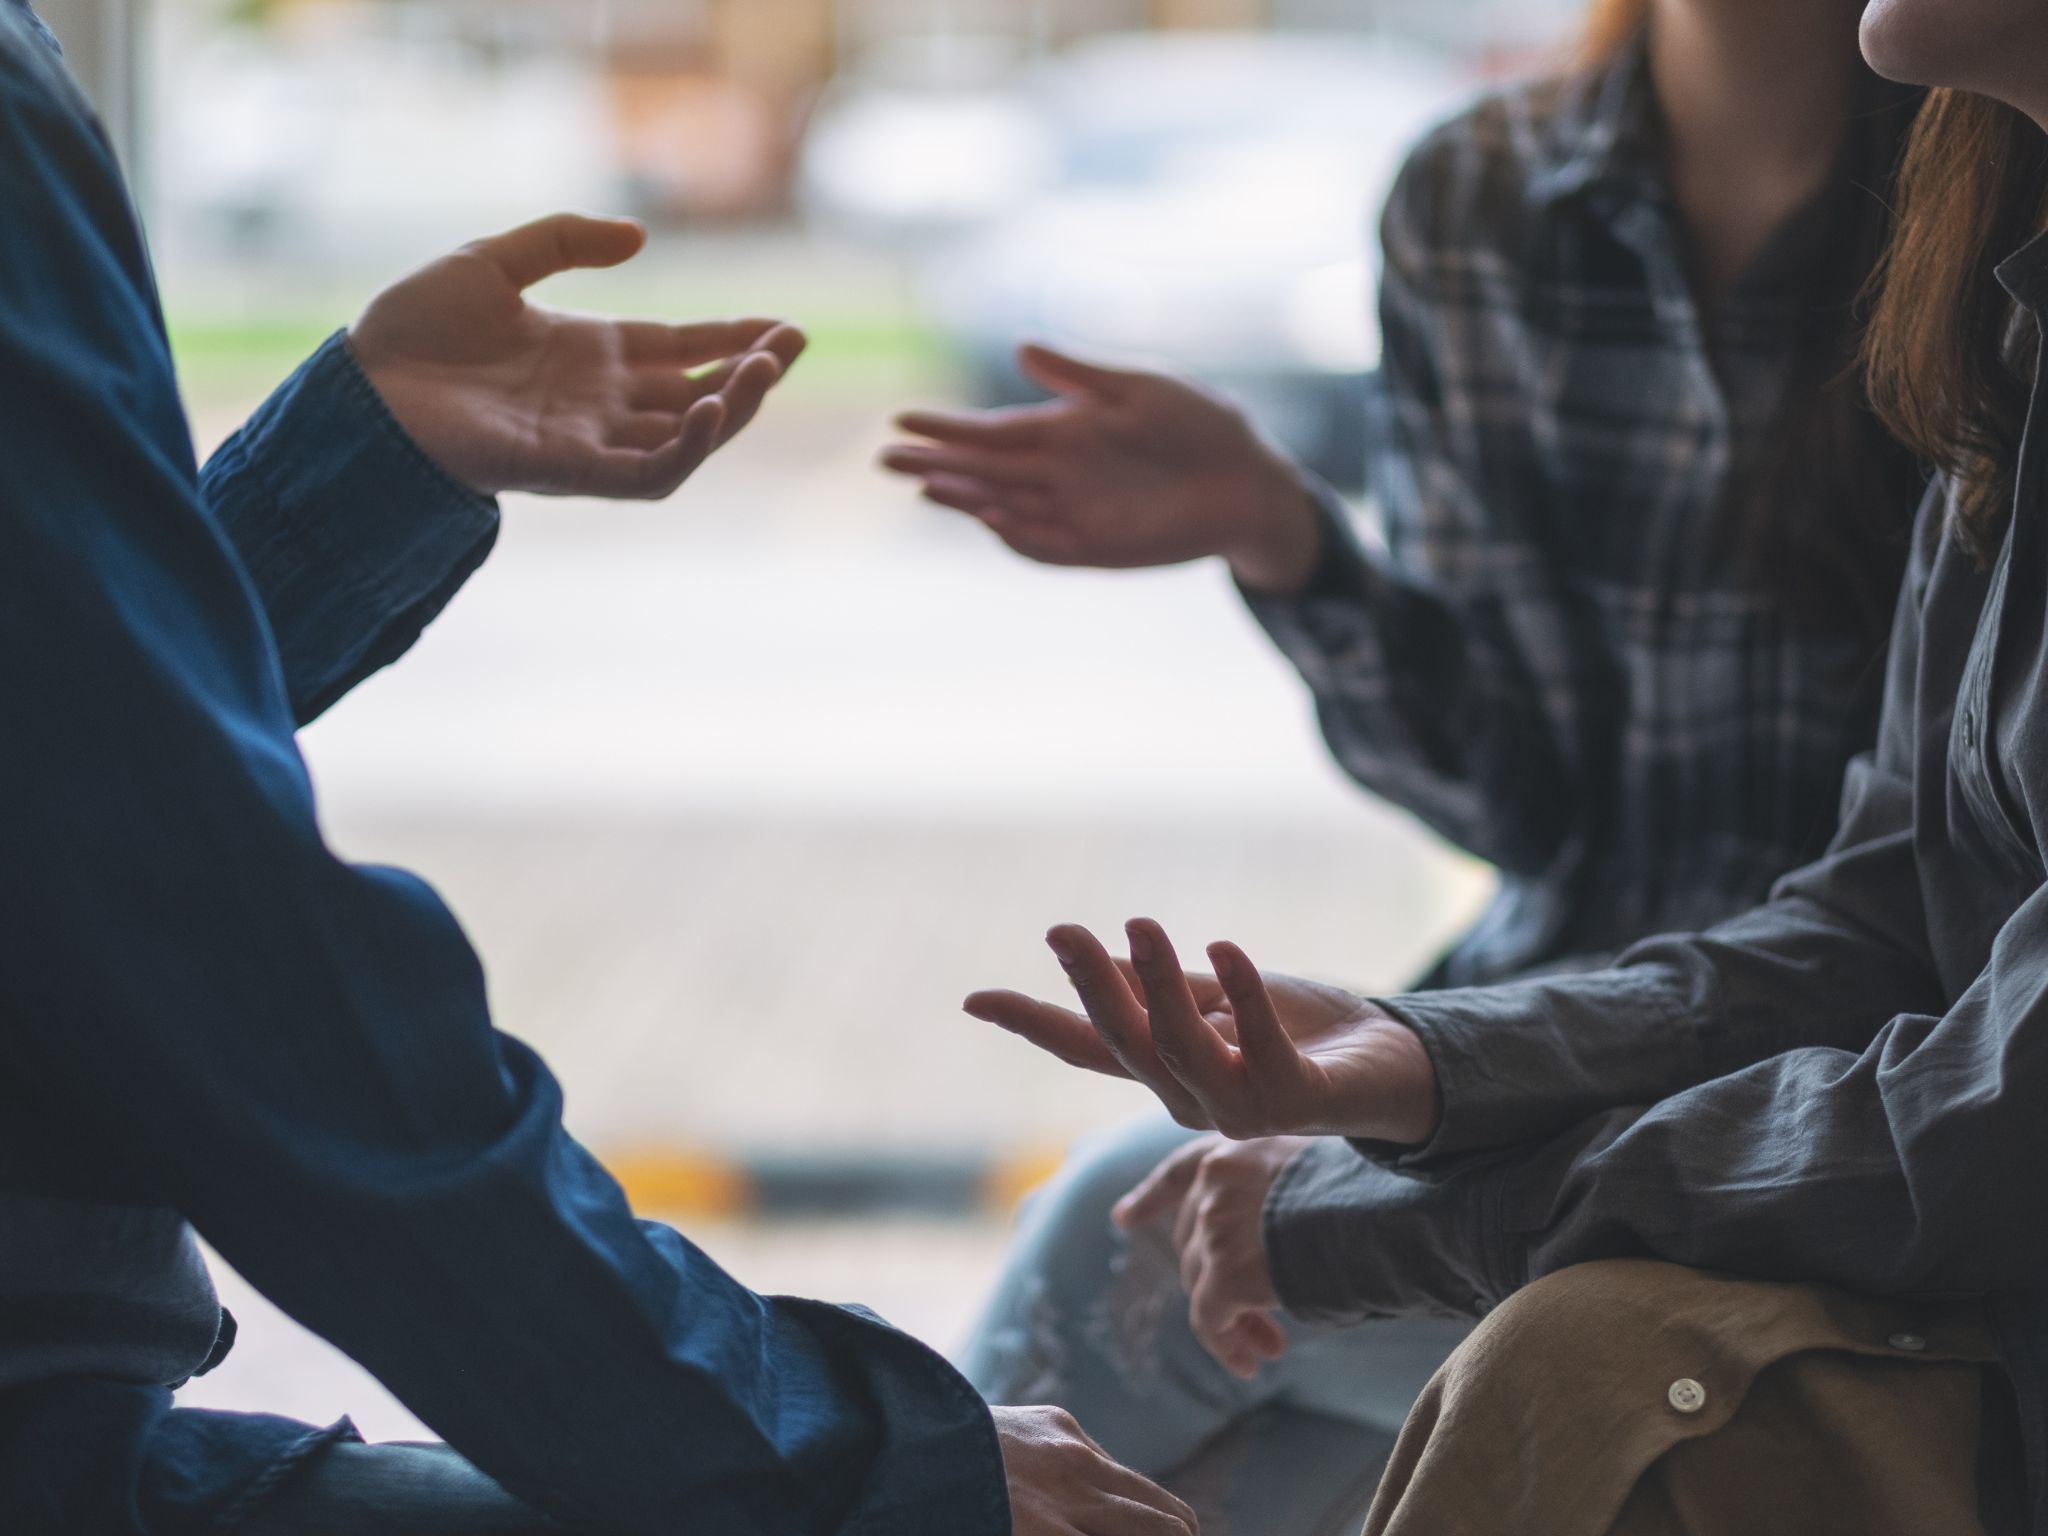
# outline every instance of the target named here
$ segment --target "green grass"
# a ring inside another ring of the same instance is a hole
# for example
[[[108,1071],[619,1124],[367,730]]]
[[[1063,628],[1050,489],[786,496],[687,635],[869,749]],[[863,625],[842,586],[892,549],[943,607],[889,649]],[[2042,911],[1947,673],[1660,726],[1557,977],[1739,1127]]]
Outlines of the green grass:
[[[354,306],[337,303],[330,313],[312,309],[232,316],[187,312],[170,315],[169,335],[187,399],[199,406],[243,405],[261,398],[342,323]],[[879,312],[799,314],[793,305],[791,313],[809,332],[813,345],[787,387],[803,394],[837,396],[870,390],[882,381],[894,387],[944,378],[949,355],[941,339],[911,318]],[[723,306],[705,313],[725,313]]]

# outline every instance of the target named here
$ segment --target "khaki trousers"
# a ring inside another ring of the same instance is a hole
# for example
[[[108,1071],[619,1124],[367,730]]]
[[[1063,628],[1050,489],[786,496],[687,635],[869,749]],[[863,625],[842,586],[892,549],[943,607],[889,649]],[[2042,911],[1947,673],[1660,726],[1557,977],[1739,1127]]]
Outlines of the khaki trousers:
[[[1757,1283],[1646,1261],[1616,1261],[1567,1270],[1531,1286],[1494,1311],[1429,1384],[1404,1428],[1366,1525],[1367,1536],[1819,1536],[1982,1536],[1976,1480],[1985,1370],[1996,1355],[1977,1304],[1885,1302],[1819,1286]]]

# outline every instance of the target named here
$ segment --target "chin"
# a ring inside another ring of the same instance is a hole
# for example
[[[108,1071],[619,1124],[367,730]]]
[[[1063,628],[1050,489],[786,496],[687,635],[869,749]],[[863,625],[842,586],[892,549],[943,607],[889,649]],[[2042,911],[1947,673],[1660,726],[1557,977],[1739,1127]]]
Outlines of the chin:
[[[1940,30],[1939,5],[1928,0],[1872,0],[1863,13],[1860,30],[1862,52],[1867,63],[1879,75],[1897,82],[1916,85],[1943,85],[1935,40]]]

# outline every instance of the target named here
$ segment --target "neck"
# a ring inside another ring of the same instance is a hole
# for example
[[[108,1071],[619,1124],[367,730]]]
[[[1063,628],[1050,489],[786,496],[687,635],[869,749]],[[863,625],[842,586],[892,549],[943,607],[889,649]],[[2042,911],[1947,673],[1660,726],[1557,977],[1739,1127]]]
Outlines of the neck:
[[[1700,277],[1710,293],[1724,289],[1753,260],[1773,231],[1822,187],[1842,147],[1858,72],[1857,5],[1833,0],[1654,0],[1650,36],[1651,69],[1666,129],[1671,174],[1694,247]]]

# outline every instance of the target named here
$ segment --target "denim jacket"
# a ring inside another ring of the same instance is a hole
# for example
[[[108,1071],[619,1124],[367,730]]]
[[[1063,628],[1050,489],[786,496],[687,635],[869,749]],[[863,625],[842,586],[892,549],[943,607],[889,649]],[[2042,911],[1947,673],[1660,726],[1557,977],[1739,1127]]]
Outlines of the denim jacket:
[[[1479,1312],[1533,1279],[1580,1262],[1638,1254],[1758,1278],[1821,1281],[1881,1296],[1985,1296],[2017,1399],[2027,1458],[2031,1530],[2048,1536],[2048,919],[2048,433],[2041,431],[2042,365],[2036,364],[2034,416],[2020,451],[2016,503],[1996,564],[1984,570],[1951,533],[1947,489],[1937,483],[1924,509],[1894,631],[1879,744],[1848,773],[1841,830],[1825,857],[1781,881],[1768,904],[1703,934],[1647,941],[1606,973],[1388,1000],[1427,1045],[1442,1087],[1443,1121],[1431,1144],[1416,1150],[1322,1145],[1287,1169],[1267,1208],[1268,1241],[1281,1293],[1302,1314],[1355,1318],[1385,1312]],[[2048,313],[2048,235],[2002,264],[1998,274],[2037,332]]]
[[[136,1536],[232,1529],[237,1513],[327,1432],[277,1419],[175,1410],[170,1389],[219,1350],[219,1321],[186,1222],[283,1308],[355,1357],[482,1470],[563,1524],[632,1536],[703,1530],[764,1535],[1004,1536],[1010,1525],[999,1451],[986,1407],[932,1351],[860,1310],[753,1294],[672,1230],[635,1220],[613,1180],[562,1130],[560,1089],[534,1053],[491,1029],[481,967],[451,913],[414,877],[344,864],[324,844],[293,730],[405,649],[491,548],[496,509],[443,477],[390,418],[338,339],[326,347],[201,474],[194,464],[147,260],[110,152],[42,32],[17,0],[0,0],[0,815],[0,1527],[27,1536]]]

